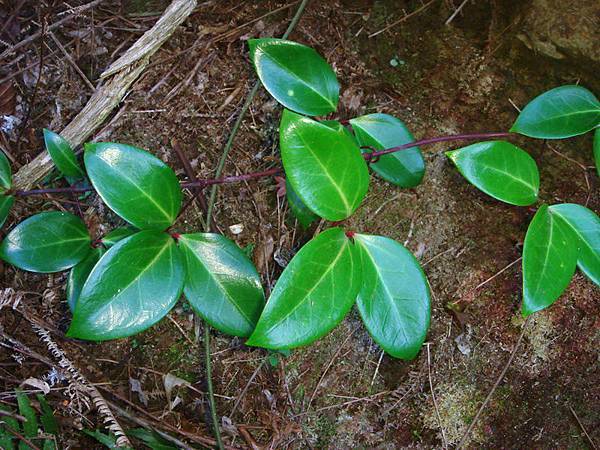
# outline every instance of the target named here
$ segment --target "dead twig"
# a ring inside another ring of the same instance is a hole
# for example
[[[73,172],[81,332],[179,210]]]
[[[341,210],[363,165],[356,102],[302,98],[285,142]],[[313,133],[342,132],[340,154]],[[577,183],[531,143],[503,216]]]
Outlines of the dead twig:
[[[88,78],[82,71],[62,44],[55,35],[50,31],[48,34],[57,46],[74,69],[80,76],[83,81],[89,89],[93,92],[95,91],[95,87]]]
[[[250,385],[254,380],[262,368],[267,361],[267,358],[264,358],[255,370],[246,384],[239,396],[237,397],[229,417],[232,418],[237,410],[238,406],[248,390]]]
[[[108,389],[104,387],[100,386],[101,389],[113,397],[118,399],[134,409],[152,421],[154,425],[154,429],[160,427],[174,433],[182,436],[191,441],[201,445],[214,447],[216,443],[214,439],[185,431],[173,426],[157,417],[126,398],[120,395],[112,389]],[[116,414],[120,414],[119,410],[115,408]],[[108,402],[112,406],[117,406],[112,402]]]
[[[586,429],[576,413],[573,408],[569,405],[568,407],[578,423],[584,434],[588,440],[593,450],[597,450],[598,448],[595,444],[591,437],[588,433]]]
[[[454,18],[458,15],[467,3],[470,0],[463,0],[463,1],[456,9],[446,21],[445,24],[446,26],[450,24]]]
[[[192,12],[197,4],[197,0],[174,0],[151,29],[146,32],[116,61],[100,75],[100,78],[105,78],[118,72],[130,66],[138,61],[145,59],[157,51],[175,30]]]
[[[198,179],[190,163],[177,139],[173,138],[171,141],[171,145],[179,159],[189,180],[193,182],[198,181]],[[208,209],[206,197],[201,187],[191,189],[192,197],[189,203],[184,206],[179,214],[181,215],[194,200],[198,200],[203,213],[206,214]],[[210,228],[213,230],[217,230],[213,219]],[[204,220],[203,216],[201,219]]]
[[[193,450],[193,448],[178,439],[173,437],[168,434],[161,431],[153,427],[146,421],[133,415],[112,402],[108,402],[111,407],[115,410],[117,414],[152,432],[154,432],[161,436],[164,439],[176,445],[180,448],[187,450]]]
[[[468,441],[470,435],[478,422],[478,420],[484,410],[491,399],[495,391],[502,381],[516,354],[522,341],[531,316],[529,316],[523,325],[522,330],[508,360],[500,374],[485,399],[469,426],[467,430],[456,448],[459,449],[464,448]]]
[[[356,329],[350,333],[338,348],[330,360],[318,381],[312,394],[307,405],[306,410],[307,411],[309,410],[313,400],[316,395],[321,384],[332,365],[336,361],[337,357],[345,345],[355,333]]]
[[[430,0],[429,2],[423,5],[411,13],[407,14],[398,20],[378,31],[369,35],[368,38],[372,38],[392,28],[401,23],[418,14],[424,10],[432,4],[435,0]]]
[[[24,416],[0,409],[0,416],[4,416],[11,417],[19,421],[23,422],[27,420]]]
[[[189,16],[192,10],[188,6],[197,3],[193,0],[187,0],[184,6],[183,0],[175,0],[162,16],[163,26],[158,30],[154,27],[145,33],[140,39],[144,39],[144,42],[151,41],[142,57],[138,46],[134,43],[135,52],[127,51],[125,56],[135,53],[136,59],[129,59],[128,70],[120,70],[107,82],[98,88],[78,115],[62,130],[61,135],[74,147],[84,142],[104,121],[115,107],[120,103],[134,81],[138,78],[149,63],[149,59],[159,48],[158,41],[162,44],[168,36],[167,29],[171,34],[184,19],[181,11],[186,11]],[[54,166],[49,154],[44,151],[28,164],[20,169],[13,177],[15,190],[24,189],[29,189],[46,175]],[[174,11],[173,6],[182,6],[181,10]],[[173,26],[167,27],[165,22],[172,21]],[[144,37],[158,32],[159,36]],[[95,5],[102,0],[95,0]],[[52,26],[47,29],[52,30]]]
[[[0,54],[0,59],[27,45],[41,36],[45,32],[52,31],[56,29],[65,23],[71,20],[80,15],[85,11],[103,2],[105,0],[95,0],[78,8],[75,13],[65,17],[52,24],[47,27],[46,31],[43,30],[35,33],[9,48]]]
[[[443,425],[442,424],[441,418],[433,386],[431,368],[430,343],[426,343],[427,351],[428,376],[430,389],[438,423],[442,434],[444,449],[448,448],[448,444]]]
[[[372,378],[370,386],[372,388],[375,381],[379,372],[379,369],[385,352],[382,350],[380,354],[376,368]]]
[[[3,427],[12,434],[18,439],[29,446],[31,449],[36,450],[41,450],[40,448],[35,445],[28,439],[22,435],[16,430],[15,430],[7,424],[5,423],[4,422]]]

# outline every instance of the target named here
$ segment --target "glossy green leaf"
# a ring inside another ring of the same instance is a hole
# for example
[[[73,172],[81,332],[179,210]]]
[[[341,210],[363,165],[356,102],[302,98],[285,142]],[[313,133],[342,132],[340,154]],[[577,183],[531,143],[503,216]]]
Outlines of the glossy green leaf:
[[[138,232],[139,230],[133,227],[129,226],[125,226],[123,227],[118,227],[111,231],[102,238],[101,242],[105,247],[109,248],[113,246],[118,242]]]
[[[20,428],[19,423],[15,418],[9,415],[2,415],[0,418],[0,449],[5,450],[13,450],[15,447],[13,443],[14,437],[12,433],[7,430],[7,428],[18,432]],[[14,413],[14,411],[0,403],[0,410],[5,411],[9,413]]]
[[[157,433],[154,433],[142,428],[136,429],[131,429],[127,431],[127,436],[133,437],[142,441],[147,446],[152,450],[177,450],[177,448],[169,444],[169,442],[160,437]]]
[[[76,156],[69,143],[58,134],[44,128],[43,132],[46,149],[57,168],[63,175],[70,177],[75,177],[80,178],[85,175],[77,160]]]
[[[452,151],[446,153],[464,177],[477,188],[489,195],[501,201],[515,205],[523,206],[533,204],[537,199],[540,182],[538,168],[532,157],[526,152],[510,143],[503,141],[489,141],[478,143]]]
[[[352,307],[362,283],[362,271],[360,265],[360,257],[353,242],[346,236],[341,228],[332,228],[323,232],[306,244],[291,260],[281,275],[274,288],[256,327],[247,344],[272,349],[289,349],[309,344],[323,336],[334,328]]]
[[[164,230],[174,222],[181,207],[182,194],[176,174],[159,159],[145,151],[129,145],[113,143],[94,143],[85,145],[84,161],[90,179],[94,187],[107,205],[116,213],[128,222],[140,229]]]
[[[524,242],[522,267],[523,271],[523,296],[522,315],[527,316],[549,306],[556,301],[567,287],[574,273],[577,259],[577,251],[576,238],[570,228],[558,215],[551,213],[547,205],[542,205],[536,213],[528,228]]]
[[[91,430],[83,429],[82,432],[87,435],[95,439],[109,449],[119,449],[116,442],[117,438],[112,433],[108,434],[103,433],[99,430]],[[128,450],[127,448],[123,450]]]
[[[0,194],[0,228],[3,226],[10,212],[10,210],[14,202],[14,196]]]
[[[378,150],[382,150],[414,142],[414,138],[403,122],[394,117],[387,114],[370,114],[349,120],[360,146],[369,146]],[[370,164],[371,168],[385,180],[401,187],[408,188],[416,186],[421,183],[425,172],[425,163],[419,147],[415,147],[386,155],[382,155],[378,161]]]
[[[407,360],[413,359],[419,351],[425,339],[430,322],[430,295],[428,283],[424,273],[415,257],[401,244],[387,237],[356,234],[354,238],[362,258],[363,285],[358,295],[357,304],[361,317],[373,339],[391,356]]]
[[[52,409],[48,403],[44,395],[40,394],[36,395],[38,401],[40,405],[41,411],[40,419],[42,423],[45,433],[52,434],[58,436],[59,429],[58,424],[55,417]]]
[[[298,43],[280,39],[266,38],[267,39],[249,39],[250,56],[258,76],[265,88],[276,100],[287,108],[300,113],[313,116],[325,115],[336,110],[339,98],[339,91],[340,87],[334,72],[328,64],[314,49]]]
[[[600,128],[597,128],[594,134],[593,149],[594,158],[596,167],[596,170],[599,177],[600,177]]]
[[[180,251],[171,237],[165,233],[147,230],[138,233],[119,242],[107,251],[95,266],[84,285],[77,303],[68,336],[87,340],[100,341],[130,336],[149,328],[165,316],[176,303],[182,291],[185,274],[184,262]]]
[[[69,213],[59,212],[54,211],[41,213],[30,217],[22,222],[12,229],[0,245],[0,258],[21,269],[34,272],[49,273],[65,270],[75,265],[85,258],[89,252],[91,239],[85,225],[81,219]]]
[[[88,255],[71,269],[68,276],[66,290],[67,303],[71,312],[74,312],[76,304],[82,289],[90,273],[105,251],[103,248],[99,247],[91,249]]]
[[[340,122],[336,120],[319,120],[319,123],[327,126],[337,132],[342,132],[347,135],[350,139],[358,145],[358,142],[355,137],[349,129]]]
[[[287,177],[293,189],[308,208],[321,217],[333,221],[343,220],[349,216],[358,208],[368,189],[369,175],[367,166],[356,143],[342,130],[337,131],[307,117],[299,115],[288,110],[284,110],[280,127],[280,144],[283,163]]]
[[[293,188],[286,178],[286,195],[292,214],[298,221],[303,228],[308,228],[312,222],[319,217],[311,211],[302,201],[293,189]]]
[[[550,213],[560,216],[571,228],[577,239],[578,248],[577,261],[578,267],[596,284],[600,286],[600,218],[591,210],[581,205],[568,203],[564,204],[553,205],[549,209]]]
[[[8,159],[4,153],[0,149],[0,193],[1,193],[11,188],[12,184],[12,175],[10,163]]]
[[[259,274],[253,264],[239,247],[233,242],[221,235],[209,233],[183,234],[179,239],[179,244],[185,260],[187,271],[184,293],[195,312],[216,329],[235,336],[247,337],[253,332],[265,302]]]
[[[547,139],[561,139],[583,134],[597,127],[600,123],[600,103],[593,93],[581,86],[567,85],[552,89],[540,95],[526,105],[517,118],[510,131],[536,138]]]
[[[17,390],[16,394],[19,410],[19,414],[27,419],[22,423],[23,428],[24,436],[28,438],[36,438],[38,434],[38,422],[35,410],[32,407],[29,399],[26,394],[19,390]]]

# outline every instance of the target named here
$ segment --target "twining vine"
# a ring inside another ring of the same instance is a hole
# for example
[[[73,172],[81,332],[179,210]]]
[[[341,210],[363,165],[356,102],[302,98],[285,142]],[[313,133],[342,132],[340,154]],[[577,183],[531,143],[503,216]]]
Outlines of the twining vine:
[[[10,230],[0,245],[0,258],[20,269],[44,273],[68,270],[67,300],[73,315],[67,336],[98,342],[126,337],[146,330],[167,315],[183,294],[196,314],[220,332],[248,339],[245,344],[278,351],[308,345],[331,331],[355,304],[370,335],[391,356],[407,360],[417,357],[430,325],[430,294],[428,280],[417,259],[403,245],[387,237],[365,234],[339,226],[359,208],[369,188],[371,168],[377,176],[403,189],[420,185],[426,169],[420,146],[455,141],[477,141],[445,153],[468,182],[495,199],[519,207],[537,204],[541,180],[536,162],[526,151],[505,140],[517,134],[537,139],[562,139],[595,131],[594,157],[600,169],[600,101],[582,86],[562,86],[541,94],[524,107],[509,132],[462,134],[415,140],[405,124],[391,115],[376,113],[345,120],[327,119],[337,108],[340,87],[333,69],[313,49],[285,39],[249,40],[250,56],[261,83],[284,108],[279,129],[282,166],[260,172],[220,177],[233,138],[229,139],[214,179],[179,182],[172,169],[146,150],[120,143],[89,143],[84,146],[82,166],[68,142],[56,133],[44,129],[46,148],[59,171],[72,186],[21,191],[12,189],[11,170],[7,158],[0,152],[0,227],[16,198],[42,194],[97,192],[105,204],[128,224],[93,239],[81,218],[66,212],[45,212],[29,217]],[[290,260],[266,301],[259,274],[250,259],[234,242],[209,229],[217,186],[268,177],[285,173],[286,193],[291,212],[306,229],[319,216],[333,225],[310,240]],[[600,218],[582,204],[566,203],[553,205],[540,204],[525,235],[522,260],[523,276],[522,314],[526,317],[553,304],[566,289],[577,267],[595,283],[600,285]],[[183,189],[210,189],[205,232],[181,234],[172,228],[182,209]],[[205,326],[206,363],[210,379],[209,336]],[[218,419],[212,402],[212,417],[219,446]]]

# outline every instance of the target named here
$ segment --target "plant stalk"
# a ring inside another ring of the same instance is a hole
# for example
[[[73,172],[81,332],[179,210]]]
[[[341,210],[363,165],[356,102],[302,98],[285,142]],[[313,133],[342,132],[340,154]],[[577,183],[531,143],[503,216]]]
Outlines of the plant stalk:
[[[216,404],[213,387],[212,378],[212,371],[210,347],[210,331],[208,323],[204,322],[204,340],[205,374],[211,418],[214,428],[213,433],[217,444],[217,448],[220,450],[224,449],[219,426],[220,426],[216,408]]]
[[[205,231],[210,232],[214,221],[213,216],[213,210],[216,198],[218,186],[225,179],[220,179],[222,173],[229,153],[233,145],[234,139],[249,108],[260,86],[260,81],[257,80],[247,97],[243,106],[234,124],[229,136],[222,154],[219,160],[215,174],[215,180],[211,183],[204,183],[198,180],[198,188],[201,189],[206,186],[212,185],[212,187],[208,201],[206,215]],[[213,389],[211,369],[210,340],[210,335],[209,324],[204,322],[204,348],[206,375],[209,401],[215,437],[219,449],[223,449],[223,445],[220,433],[219,422],[216,409],[216,404]],[[286,39],[296,26],[309,0],[302,0],[282,39]],[[242,181],[245,179],[260,178],[269,176],[280,171],[280,169],[254,174],[248,174],[247,178],[239,177],[224,177],[227,178],[241,178],[234,181]]]
[[[461,134],[429,138],[378,151],[374,151],[362,154],[367,161],[380,156],[420,146],[429,145],[442,142],[457,141],[467,141],[484,139],[503,138],[515,136],[515,133],[503,132],[487,133]],[[181,188],[200,188],[209,186],[213,186],[213,190],[217,185],[234,183],[273,176],[282,172],[283,168],[272,168],[265,171],[258,172],[212,179],[207,179],[181,183]],[[11,194],[19,197],[23,197],[36,195],[60,193],[82,193],[92,191],[95,189],[91,187],[70,187],[27,190],[20,190],[4,193],[7,195]],[[209,201],[209,213],[214,205],[214,199],[211,194]]]

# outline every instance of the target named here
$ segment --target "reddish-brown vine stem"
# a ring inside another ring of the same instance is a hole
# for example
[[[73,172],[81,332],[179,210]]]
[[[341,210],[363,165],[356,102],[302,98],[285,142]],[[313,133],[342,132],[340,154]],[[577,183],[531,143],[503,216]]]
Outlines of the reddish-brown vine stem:
[[[411,148],[443,142],[479,140],[510,137],[516,135],[514,133],[504,132],[461,134],[435,137],[421,140],[386,149],[379,151],[372,151],[363,155],[368,162],[372,162],[373,159],[384,155]],[[264,171],[235,176],[231,176],[214,179],[208,179],[181,183],[181,188],[202,188],[213,185],[234,183],[273,176],[281,172],[282,168],[277,167]],[[45,194],[62,193],[80,193],[92,191],[94,187],[67,187],[65,188],[59,188],[37,189],[25,191],[15,191],[11,193],[14,195],[20,197]]]

